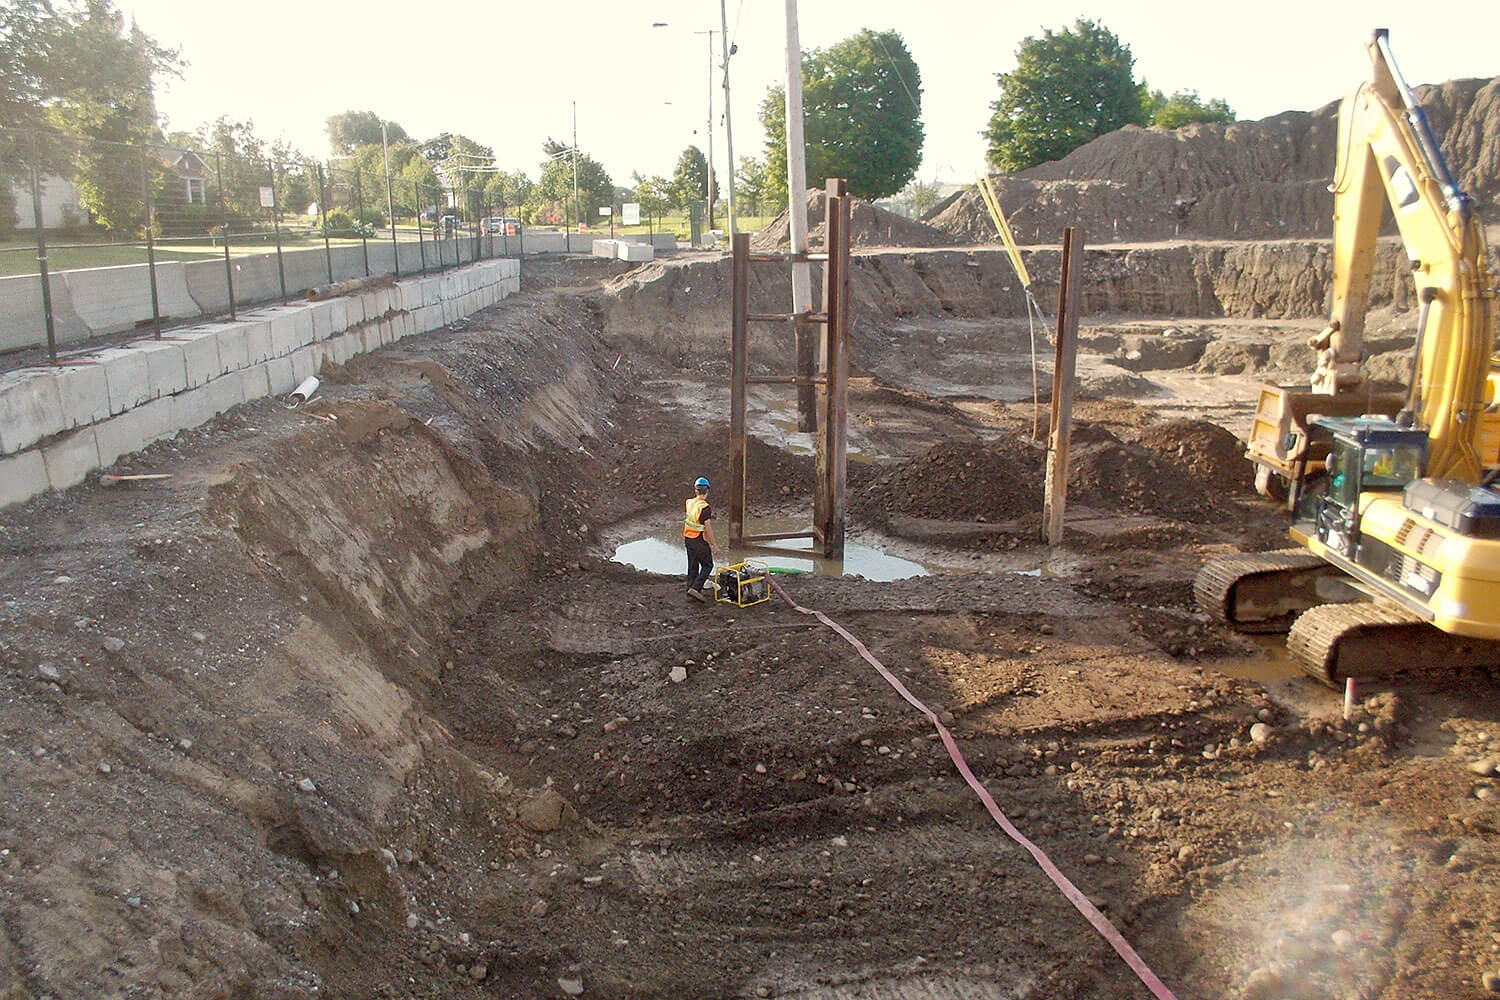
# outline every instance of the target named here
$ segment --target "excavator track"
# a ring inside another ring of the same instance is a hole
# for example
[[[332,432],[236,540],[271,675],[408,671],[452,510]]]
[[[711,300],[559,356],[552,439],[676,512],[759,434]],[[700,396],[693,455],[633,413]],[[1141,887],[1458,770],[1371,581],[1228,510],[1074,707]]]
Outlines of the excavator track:
[[[1302,547],[1265,552],[1237,555],[1213,560],[1203,566],[1194,581],[1194,595],[1199,608],[1215,620],[1237,631],[1248,633],[1285,633],[1299,613],[1323,602],[1317,593],[1317,580],[1341,575],[1335,567]]]
[[[1420,672],[1459,667],[1500,664],[1500,642],[1447,634],[1409,610],[1393,605],[1358,602],[1315,606],[1299,616],[1289,632],[1287,646],[1293,661],[1307,673],[1334,688],[1342,687],[1346,678],[1383,679],[1404,672]]]

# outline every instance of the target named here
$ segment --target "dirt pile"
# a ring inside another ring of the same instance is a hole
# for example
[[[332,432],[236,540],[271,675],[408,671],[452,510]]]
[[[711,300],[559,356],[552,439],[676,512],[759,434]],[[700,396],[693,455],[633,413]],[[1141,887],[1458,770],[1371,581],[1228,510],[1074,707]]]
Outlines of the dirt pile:
[[[1217,425],[1202,420],[1176,419],[1149,427],[1142,433],[1137,442],[1141,446],[1181,466],[1198,482],[1210,490],[1225,492],[1250,492],[1253,488],[1252,466],[1245,459],[1245,444],[1231,432]]]
[[[852,203],[850,241],[852,246],[939,247],[968,243],[974,241],[888,211],[856,197]],[[784,250],[790,243],[790,222],[788,212],[783,211],[752,239],[752,248],[763,253]],[[826,240],[826,226],[824,216],[826,201],[823,191],[811,191],[807,197],[807,207],[810,247],[822,247]]]
[[[1015,174],[990,177],[1004,211],[1019,241],[1055,242],[1065,226],[1080,226],[1091,242],[1184,238],[1249,239],[1325,236],[1331,232],[1332,196],[1327,190],[1337,155],[1337,102],[1310,112],[1288,112],[1262,120],[1225,125],[1193,124],[1174,130],[1129,126],[1101,137],[1060,159]],[[1500,194],[1500,78],[1460,80],[1416,89],[1461,185],[1484,205]],[[975,188],[966,189],[936,206],[922,220],[959,238],[994,243],[994,229]]]

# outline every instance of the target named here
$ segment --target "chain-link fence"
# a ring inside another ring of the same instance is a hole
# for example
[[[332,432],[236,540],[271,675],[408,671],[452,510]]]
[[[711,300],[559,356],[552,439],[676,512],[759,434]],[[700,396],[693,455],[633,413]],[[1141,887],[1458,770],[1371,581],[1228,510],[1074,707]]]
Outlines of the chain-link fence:
[[[457,176],[451,185],[437,186],[359,169],[347,163],[262,159],[224,150],[116,143],[49,132],[0,128],[0,309],[32,330],[0,336],[0,351],[44,342],[54,362],[58,343],[149,325],[159,338],[163,326],[215,316],[235,317],[238,308],[292,297],[318,286],[361,276],[426,274],[481,259],[522,254],[525,236],[519,221],[483,201],[483,177]]]

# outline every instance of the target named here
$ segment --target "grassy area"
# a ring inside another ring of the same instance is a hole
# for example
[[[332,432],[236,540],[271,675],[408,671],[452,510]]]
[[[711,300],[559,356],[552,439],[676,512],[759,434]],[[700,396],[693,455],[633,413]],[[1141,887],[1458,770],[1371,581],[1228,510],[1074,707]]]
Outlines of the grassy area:
[[[48,268],[53,272],[68,270],[147,263],[148,255],[145,244],[79,244],[63,240],[48,246]],[[223,246],[205,241],[174,242],[156,244],[155,255],[158,263],[223,258]],[[35,244],[16,241],[0,243],[0,277],[38,273]],[[274,253],[275,239],[258,236],[239,243],[231,242],[230,257]],[[305,238],[283,234],[282,251],[322,249],[323,243],[320,237]],[[359,239],[331,238],[328,243],[334,247],[361,244]],[[401,241],[416,240],[415,231],[409,234],[403,230],[400,234]],[[388,231],[383,238],[389,240]]]

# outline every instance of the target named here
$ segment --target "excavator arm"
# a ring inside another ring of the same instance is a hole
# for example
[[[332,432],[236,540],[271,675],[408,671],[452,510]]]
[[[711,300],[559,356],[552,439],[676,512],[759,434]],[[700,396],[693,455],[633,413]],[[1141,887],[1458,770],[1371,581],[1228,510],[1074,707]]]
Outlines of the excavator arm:
[[[1424,115],[1396,66],[1384,28],[1369,41],[1372,77],[1341,103],[1333,191],[1335,208],[1331,315],[1329,324],[1312,342],[1318,361],[1308,386],[1262,384],[1246,456],[1257,465],[1256,488],[1295,507],[1306,476],[1322,466],[1329,442],[1312,427],[1313,416],[1352,417],[1367,413],[1404,414],[1403,422],[1429,432],[1428,474],[1477,481],[1496,448],[1494,440],[1479,448],[1481,423],[1491,438],[1500,430],[1500,413],[1486,413],[1487,380],[1494,337],[1494,293],[1487,268],[1483,234],[1469,198],[1458,187]],[[1392,212],[1412,268],[1419,304],[1411,383],[1407,393],[1372,393],[1362,385],[1365,319],[1376,244],[1387,205]]]
[[[1494,302],[1482,233],[1468,196],[1461,192],[1421,111],[1395,64],[1384,28],[1376,31],[1368,47],[1373,69],[1371,80],[1345,99],[1341,108],[1338,158],[1332,190],[1335,196],[1333,296],[1330,324],[1313,343],[1320,356],[1310,384],[1315,394],[1337,395],[1359,384],[1370,277],[1383,210],[1389,204],[1411,263],[1420,306],[1411,387],[1405,408],[1429,436],[1428,474],[1478,481],[1481,465],[1475,444],[1493,345]]]

